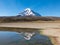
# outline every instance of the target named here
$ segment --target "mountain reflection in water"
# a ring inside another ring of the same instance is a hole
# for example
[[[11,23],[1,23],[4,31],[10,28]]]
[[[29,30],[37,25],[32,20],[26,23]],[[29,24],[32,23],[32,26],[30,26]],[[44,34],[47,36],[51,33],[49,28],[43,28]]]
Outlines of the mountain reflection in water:
[[[23,35],[22,35],[17,32],[12,32],[4,31],[0,31],[0,45],[52,45],[52,44],[49,38],[46,36],[38,34],[36,34],[29,40],[24,39]]]

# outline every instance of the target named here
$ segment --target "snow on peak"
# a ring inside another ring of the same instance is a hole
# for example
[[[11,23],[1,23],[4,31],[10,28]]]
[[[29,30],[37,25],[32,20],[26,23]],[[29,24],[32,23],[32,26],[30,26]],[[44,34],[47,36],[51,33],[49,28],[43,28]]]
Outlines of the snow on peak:
[[[30,16],[30,15],[34,16],[35,15],[30,8],[27,8],[23,11],[25,11],[26,16]]]
[[[25,11],[29,11],[30,13],[31,9],[30,8],[26,8]]]

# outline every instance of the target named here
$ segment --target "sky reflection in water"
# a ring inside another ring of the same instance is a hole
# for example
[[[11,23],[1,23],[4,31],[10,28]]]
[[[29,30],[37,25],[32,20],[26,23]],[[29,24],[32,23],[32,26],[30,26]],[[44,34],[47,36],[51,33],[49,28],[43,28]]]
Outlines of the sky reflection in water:
[[[39,44],[44,45],[52,45],[48,37],[46,36],[42,36],[44,35],[37,34],[34,36],[29,40],[24,39],[24,36],[20,34],[17,32],[12,32],[4,31],[0,31],[0,45],[41,45]]]

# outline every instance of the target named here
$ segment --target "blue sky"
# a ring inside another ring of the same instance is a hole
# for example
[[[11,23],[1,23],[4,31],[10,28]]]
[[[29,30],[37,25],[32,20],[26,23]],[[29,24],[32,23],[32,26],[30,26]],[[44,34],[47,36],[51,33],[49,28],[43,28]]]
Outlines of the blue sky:
[[[0,16],[15,16],[19,13],[23,11],[24,9],[29,8],[30,8],[36,12],[40,13],[42,16],[56,16],[60,17],[60,0],[0,0]]]

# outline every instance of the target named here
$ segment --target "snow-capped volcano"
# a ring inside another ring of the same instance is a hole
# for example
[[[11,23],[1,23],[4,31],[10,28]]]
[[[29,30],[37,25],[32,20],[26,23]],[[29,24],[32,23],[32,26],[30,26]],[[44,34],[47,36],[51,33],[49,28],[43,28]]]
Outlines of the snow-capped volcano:
[[[41,16],[41,15],[35,12],[29,8],[27,8],[22,12],[18,14],[21,16]]]

